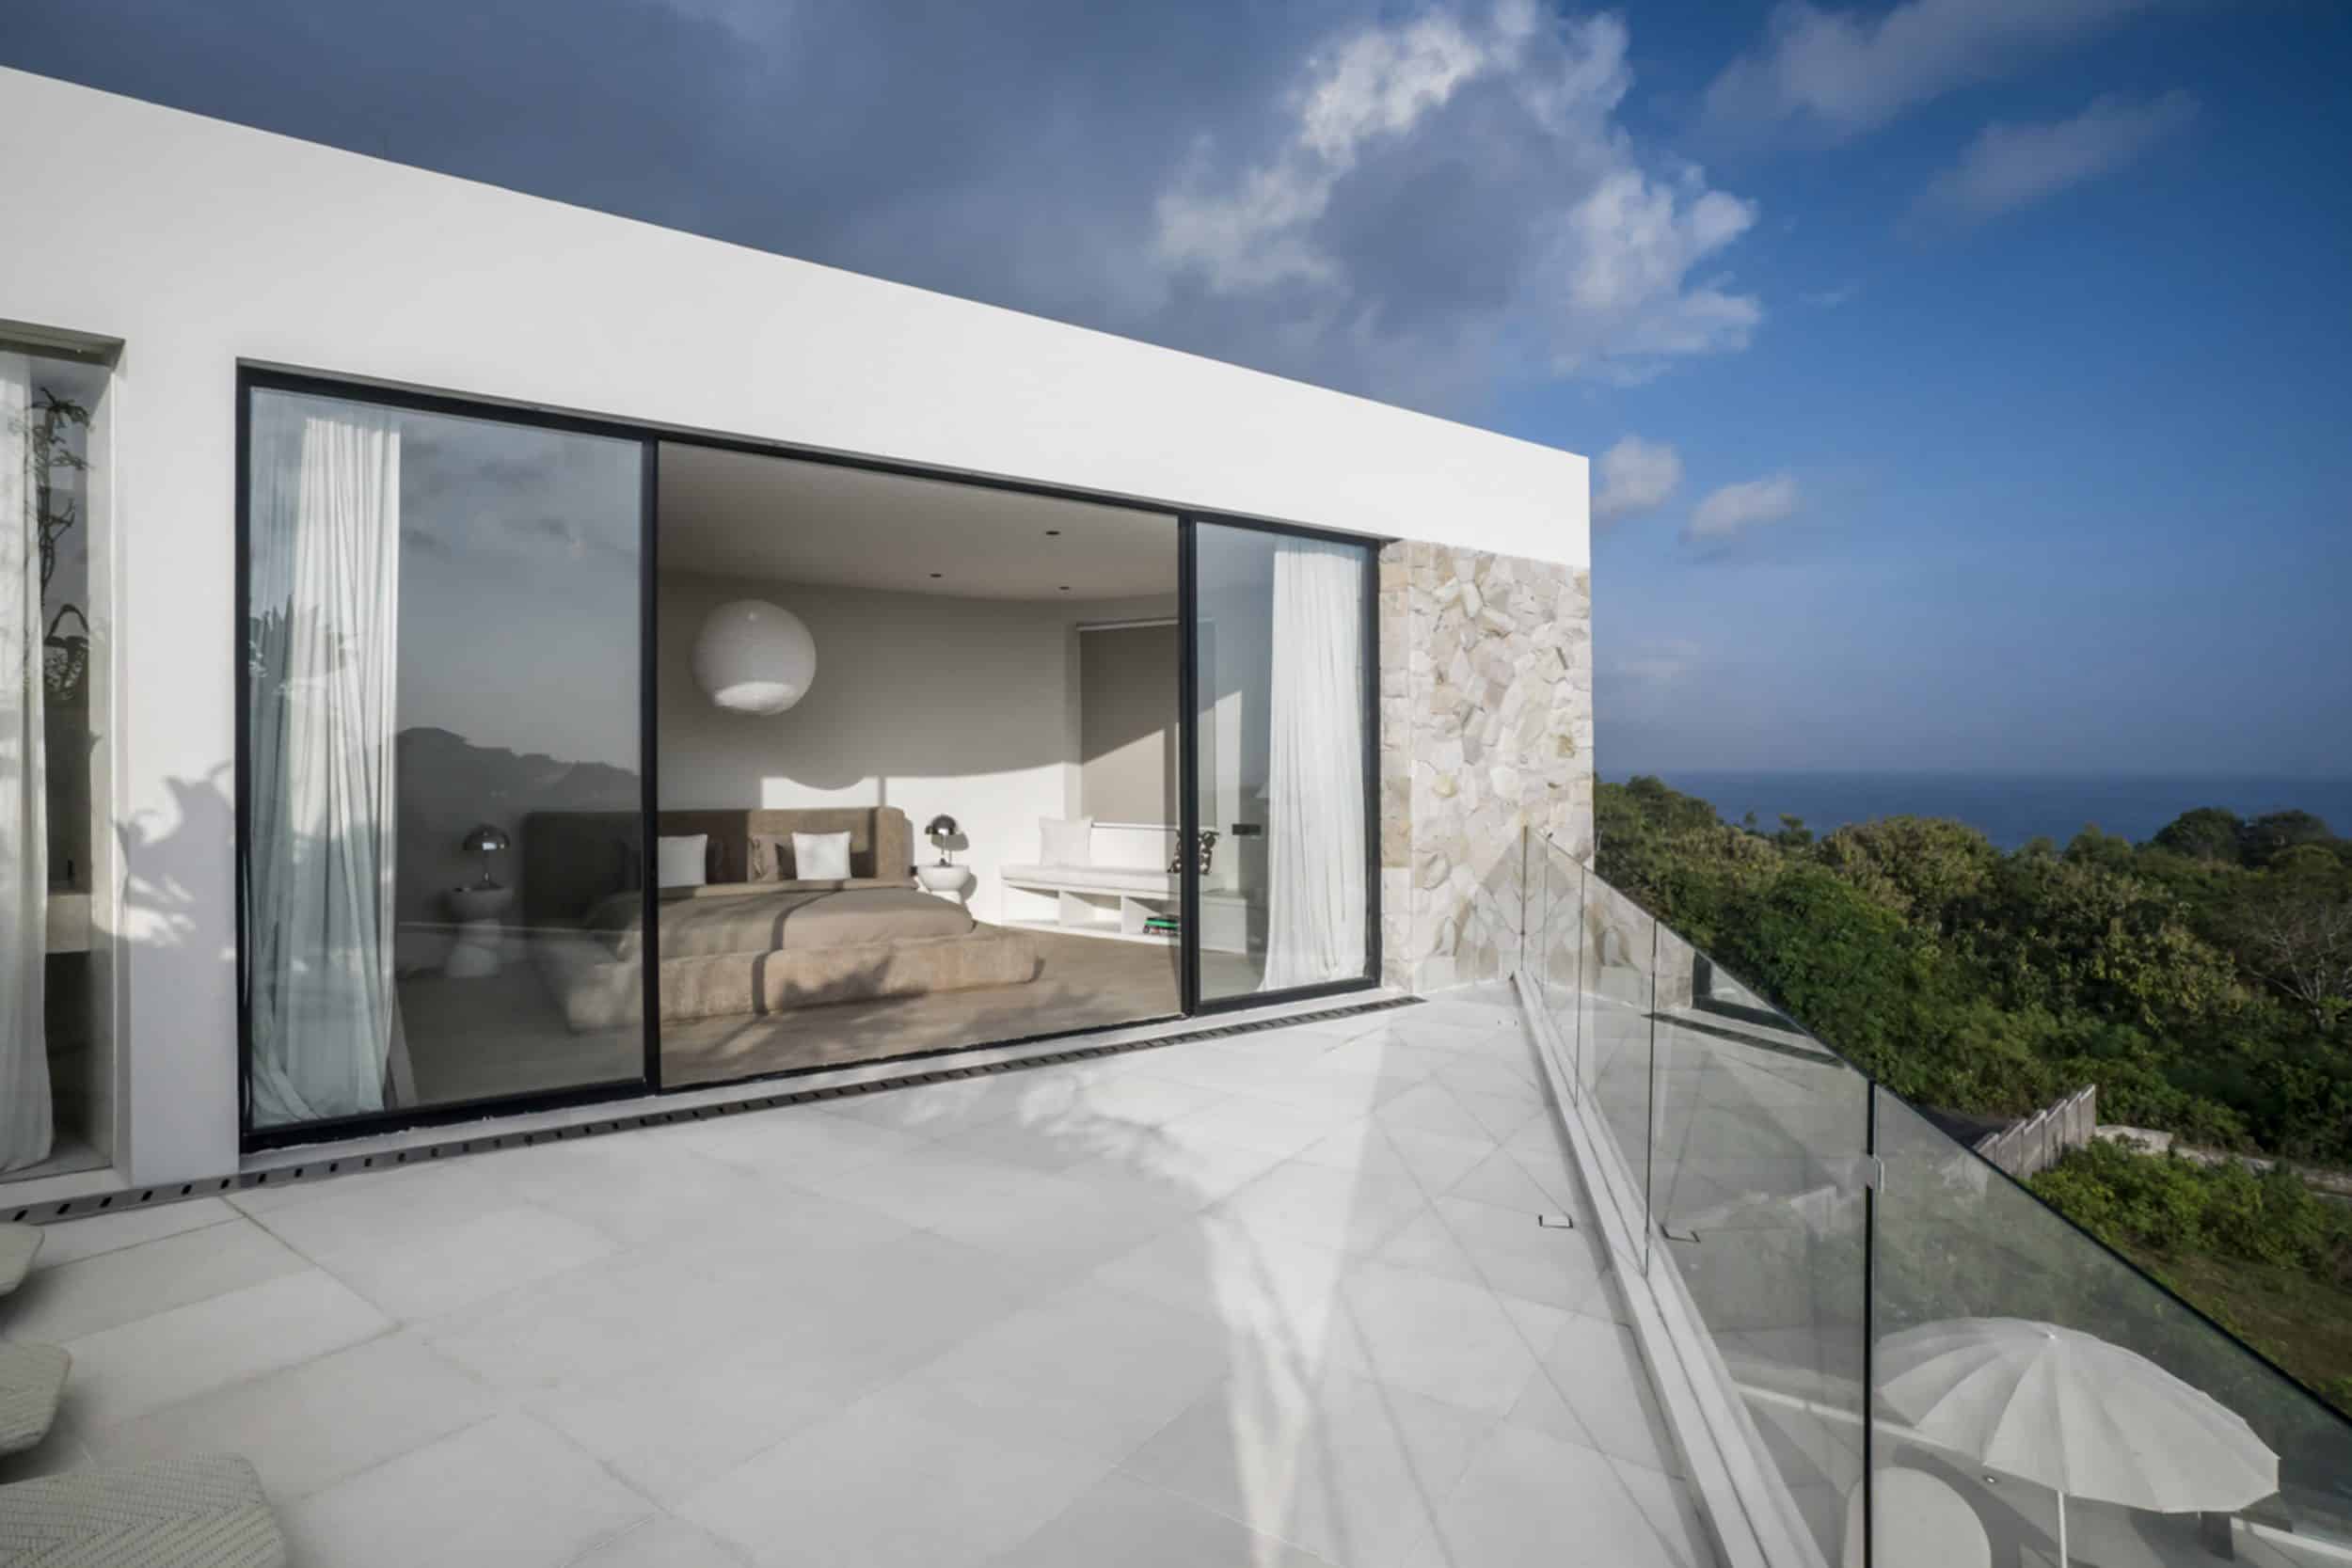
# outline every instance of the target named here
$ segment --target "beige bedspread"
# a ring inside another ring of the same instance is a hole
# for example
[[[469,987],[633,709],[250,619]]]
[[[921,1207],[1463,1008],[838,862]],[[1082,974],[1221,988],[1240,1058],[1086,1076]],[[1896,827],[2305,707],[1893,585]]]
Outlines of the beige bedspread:
[[[659,908],[660,954],[663,959],[735,954],[811,950],[899,941],[966,936],[977,924],[962,907],[898,883],[800,890],[751,883],[713,884],[661,897]],[[642,947],[642,904],[634,893],[607,897],[590,910],[586,925],[609,941],[616,957],[633,958]]]

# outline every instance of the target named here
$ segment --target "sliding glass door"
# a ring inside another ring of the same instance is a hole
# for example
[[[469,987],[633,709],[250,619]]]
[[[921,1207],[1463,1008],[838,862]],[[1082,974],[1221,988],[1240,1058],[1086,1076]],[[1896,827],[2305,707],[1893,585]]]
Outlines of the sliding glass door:
[[[1171,514],[766,451],[668,439],[659,447],[656,697],[660,794],[655,822],[660,1078],[669,1089],[794,1074],[1168,1019],[1182,1012],[1177,809],[1179,520]]]
[[[248,1137],[264,1142],[322,1126],[407,1119],[453,1105],[527,1101],[644,1084],[643,959],[607,936],[644,897],[643,567],[646,448],[641,441],[260,380],[247,387],[241,764],[242,983]]]
[[[1186,927],[1195,949],[1198,1002],[1202,1007],[1364,983],[1375,974],[1375,877],[1371,861],[1375,557],[1371,545],[1329,536],[1193,520],[1187,571],[1191,803]]]
[[[627,428],[258,372],[246,377],[240,625],[240,980],[248,1148],[471,1114],[767,1076],[1091,1030],[1364,985],[1377,973],[1372,545],[1315,531],[1178,517],[1160,509],[650,436]]]

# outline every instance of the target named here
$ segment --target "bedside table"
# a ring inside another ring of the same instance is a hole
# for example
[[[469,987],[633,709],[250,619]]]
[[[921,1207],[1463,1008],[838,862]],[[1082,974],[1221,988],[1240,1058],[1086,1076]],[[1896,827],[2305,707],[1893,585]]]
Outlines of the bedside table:
[[[479,978],[497,974],[501,970],[503,932],[499,920],[512,905],[514,895],[511,888],[474,886],[451,889],[443,895],[450,913],[456,924],[455,937],[443,963],[443,974],[453,978]]]
[[[968,868],[956,865],[932,864],[916,866],[915,875],[921,888],[936,895],[961,905],[973,879]]]

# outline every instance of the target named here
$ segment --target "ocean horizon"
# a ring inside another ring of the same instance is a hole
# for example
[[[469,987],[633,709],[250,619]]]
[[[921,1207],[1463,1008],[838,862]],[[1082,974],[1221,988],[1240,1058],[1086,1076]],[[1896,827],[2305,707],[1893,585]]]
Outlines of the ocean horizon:
[[[1750,811],[1766,832],[1777,830],[1782,813],[1797,816],[1818,835],[1848,824],[1903,815],[1953,818],[1974,826],[2003,849],[2014,849],[2042,835],[2063,845],[2088,825],[2143,843],[2180,815],[2201,806],[2217,806],[2248,818],[2276,811],[2303,810],[2320,816],[2339,834],[2352,833],[2352,781],[2256,776],[2137,776],[1642,769],[1683,793],[1707,800],[1728,822],[1736,824]],[[1604,769],[1602,779],[1622,784],[1633,773]]]

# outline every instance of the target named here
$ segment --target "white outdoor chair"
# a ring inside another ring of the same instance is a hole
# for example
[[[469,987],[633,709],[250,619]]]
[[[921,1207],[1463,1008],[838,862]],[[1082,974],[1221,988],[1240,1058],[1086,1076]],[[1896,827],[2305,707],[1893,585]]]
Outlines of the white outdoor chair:
[[[46,1345],[0,1342],[0,1457],[34,1448],[47,1433],[54,1421],[72,1358],[64,1349]]]
[[[0,1487],[0,1568],[38,1563],[40,1568],[284,1568],[286,1544],[250,1464],[232,1456],[214,1456],[117,1470],[84,1470]]]
[[[0,1296],[11,1292],[22,1283],[41,1245],[43,1234],[40,1227],[21,1224],[0,1224]]]

